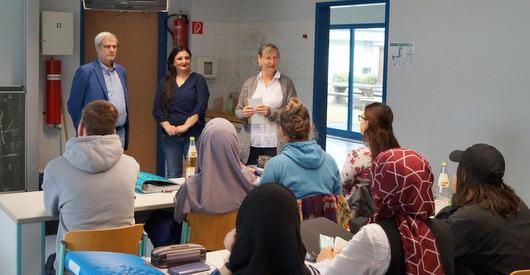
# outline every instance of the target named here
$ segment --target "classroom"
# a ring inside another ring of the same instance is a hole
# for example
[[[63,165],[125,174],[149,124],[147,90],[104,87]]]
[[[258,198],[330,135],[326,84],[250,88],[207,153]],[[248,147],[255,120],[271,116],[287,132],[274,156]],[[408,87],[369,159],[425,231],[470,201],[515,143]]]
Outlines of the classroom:
[[[505,180],[525,202],[530,202],[530,186],[526,182],[530,151],[530,128],[526,127],[530,113],[529,87],[530,53],[525,47],[530,40],[529,19],[530,2],[523,0],[452,0],[446,1],[394,0],[388,2],[388,43],[414,43],[414,59],[411,66],[388,66],[386,74],[386,90],[383,97],[394,113],[394,132],[402,147],[413,149],[425,157],[437,174],[441,163],[448,160],[449,153],[456,149],[463,149],[475,143],[485,143],[493,145],[501,151],[506,160]],[[240,73],[249,58],[255,58],[256,49],[245,49],[245,42],[257,35],[279,46],[282,57],[278,70],[292,78],[300,100],[307,106],[313,118],[318,117],[319,105],[314,79],[319,62],[315,58],[316,3],[333,1],[294,0],[290,1],[270,0],[264,6],[263,1],[211,0],[169,0],[168,14],[186,13],[190,22],[203,22],[203,34],[190,34],[189,46],[194,56],[215,56],[218,61],[218,76],[208,82],[211,93],[209,107],[213,106],[213,99],[220,96],[225,102],[232,93],[237,93],[247,76]],[[0,76],[0,85],[23,85],[25,92],[25,191],[39,190],[39,175],[49,161],[62,154],[67,140],[76,135],[72,122],[67,112],[60,127],[51,127],[45,122],[46,100],[46,61],[51,57],[40,54],[40,16],[43,11],[67,12],[73,14],[74,38],[72,55],[58,55],[53,58],[61,60],[61,81],[62,103],[66,107],[72,79],[77,67],[94,59],[84,52],[93,51],[93,35],[87,39],[92,23],[83,21],[82,2],[77,0],[37,1],[26,0],[20,1],[0,0],[0,36],[4,38],[0,51],[0,56],[4,62]],[[141,97],[135,98],[139,111],[130,118],[142,130],[131,134],[130,154],[137,158],[142,171],[156,173],[160,171],[160,161],[157,155],[156,124],[151,115],[152,99],[162,70],[156,62],[148,66],[138,65],[141,69],[126,65],[130,81],[135,81],[138,94],[150,95],[149,100],[144,102]],[[149,22],[138,24],[151,28],[150,36],[137,38],[130,34],[134,45],[120,46],[136,55],[148,55],[155,60],[165,60],[173,42],[164,28],[163,17],[149,18],[149,14],[135,13],[130,17]],[[321,135],[325,150],[325,122],[314,121]],[[449,161],[449,173],[455,174],[457,164]],[[118,63],[130,62],[118,59]]]

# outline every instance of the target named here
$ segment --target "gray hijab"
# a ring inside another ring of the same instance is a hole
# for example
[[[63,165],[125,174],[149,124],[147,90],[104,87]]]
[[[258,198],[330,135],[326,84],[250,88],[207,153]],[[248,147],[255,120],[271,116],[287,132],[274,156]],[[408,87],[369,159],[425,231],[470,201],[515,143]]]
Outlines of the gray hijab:
[[[197,147],[198,153],[195,175],[188,178],[175,196],[175,220],[180,223],[184,220],[187,214],[192,211],[208,214],[221,214],[237,210],[240,206],[247,193],[257,185],[257,179],[254,175],[239,159],[239,149],[236,129],[229,121],[223,118],[215,118],[207,123],[198,141]]]

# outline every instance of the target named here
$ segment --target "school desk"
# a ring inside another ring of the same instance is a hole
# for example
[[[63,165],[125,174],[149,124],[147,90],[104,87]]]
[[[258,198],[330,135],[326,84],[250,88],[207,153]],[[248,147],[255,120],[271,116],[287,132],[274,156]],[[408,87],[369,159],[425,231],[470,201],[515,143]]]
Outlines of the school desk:
[[[57,217],[51,217],[45,211],[43,194],[42,190],[41,191],[27,192],[0,194],[0,274],[14,274],[18,275],[33,274],[42,274],[44,269],[45,257],[45,221],[57,220]],[[173,200],[175,193],[158,193],[142,194],[136,193],[135,206],[135,212],[167,208],[173,207]]]

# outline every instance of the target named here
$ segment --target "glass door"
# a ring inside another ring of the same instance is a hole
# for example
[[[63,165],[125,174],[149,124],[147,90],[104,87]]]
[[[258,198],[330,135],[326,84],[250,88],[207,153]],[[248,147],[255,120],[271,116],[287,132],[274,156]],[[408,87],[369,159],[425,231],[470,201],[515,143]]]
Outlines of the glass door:
[[[382,93],[384,57],[385,28],[368,28],[360,26],[331,28],[329,34],[328,84],[327,126],[329,134],[352,138],[360,138],[359,122],[358,117],[363,111],[365,106],[374,102],[382,102]]]
[[[388,23],[389,0],[347,0],[343,1],[321,2],[316,4],[315,53],[313,92],[313,122],[320,137],[331,135],[352,139],[362,140],[359,127],[358,115],[362,113],[365,106],[373,102],[384,102],[386,97],[386,70],[385,61],[387,57]],[[326,149],[326,139],[322,138],[316,140],[322,148]]]

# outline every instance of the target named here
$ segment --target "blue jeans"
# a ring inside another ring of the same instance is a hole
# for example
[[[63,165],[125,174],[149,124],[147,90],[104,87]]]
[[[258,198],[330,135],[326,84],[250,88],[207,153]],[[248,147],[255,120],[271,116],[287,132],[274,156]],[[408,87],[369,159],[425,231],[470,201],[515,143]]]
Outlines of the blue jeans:
[[[184,161],[189,149],[189,137],[173,136],[168,135],[162,127],[161,130],[161,139],[163,150],[165,156],[167,169],[167,178],[178,178],[183,176],[184,165]]]

